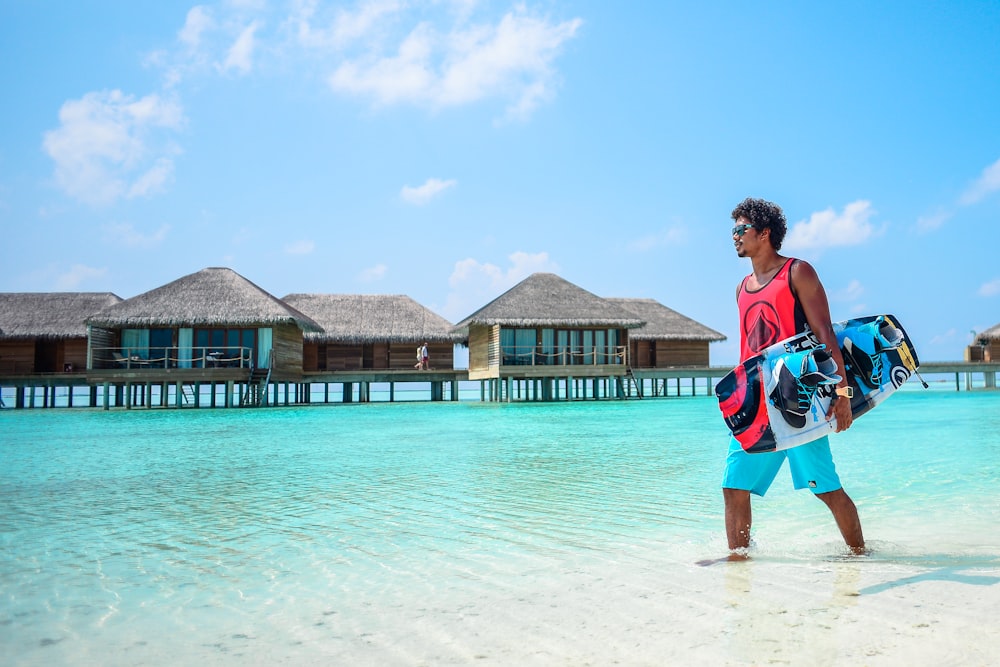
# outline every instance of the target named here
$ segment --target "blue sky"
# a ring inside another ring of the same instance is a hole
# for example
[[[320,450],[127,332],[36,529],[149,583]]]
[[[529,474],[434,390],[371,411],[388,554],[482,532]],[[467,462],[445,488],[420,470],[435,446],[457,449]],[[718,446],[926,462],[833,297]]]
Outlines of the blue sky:
[[[455,323],[534,271],[551,271],[598,295],[653,298],[729,336],[729,342],[712,345],[712,364],[729,365],[738,359],[734,287],[751,268],[732,248],[730,210],[747,195],[773,199],[785,209],[791,228],[783,251],[814,263],[828,291],[834,320],[880,311],[899,315],[924,361],[960,359],[973,334],[1000,322],[1000,263],[995,246],[1000,213],[1000,8],[996,1],[787,3],[567,2],[228,0],[210,3],[8,0],[0,4],[0,83],[5,101],[0,133],[0,291],[112,291],[126,299],[208,266],[229,266],[277,297],[292,292],[407,294]]]

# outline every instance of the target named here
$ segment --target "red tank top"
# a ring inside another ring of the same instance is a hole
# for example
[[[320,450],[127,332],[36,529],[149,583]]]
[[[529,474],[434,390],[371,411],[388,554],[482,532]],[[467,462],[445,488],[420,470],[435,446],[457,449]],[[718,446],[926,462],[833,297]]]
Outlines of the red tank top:
[[[795,260],[790,257],[770,281],[757,291],[747,291],[746,286],[749,275],[741,283],[737,298],[740,317],[741,347],[740,362],[745,361],[770,345],[802,332],[806,327],[806,321],[803,309],[792,289],[790,279],[790,269]]]

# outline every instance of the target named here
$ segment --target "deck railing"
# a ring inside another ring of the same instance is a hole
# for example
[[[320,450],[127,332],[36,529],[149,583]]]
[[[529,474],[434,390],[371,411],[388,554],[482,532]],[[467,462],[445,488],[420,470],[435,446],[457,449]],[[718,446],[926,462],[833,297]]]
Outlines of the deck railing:
[[[500,346],[500,364],[506,366],[526,365],[535,366],[610,365],[625,365],[627,361],[627,346],[616,346],[611,348],[604,346],[596,346],[588,348],[576,347],[565,347],[557,349],[551,346],[538,345],[534,346]]]
[[[179,368],[205,369],[218,368],[251,368],[253,364],[252,349],[247,347],[122,347],[92,348],[92,367],[96,369],[156,369]]]

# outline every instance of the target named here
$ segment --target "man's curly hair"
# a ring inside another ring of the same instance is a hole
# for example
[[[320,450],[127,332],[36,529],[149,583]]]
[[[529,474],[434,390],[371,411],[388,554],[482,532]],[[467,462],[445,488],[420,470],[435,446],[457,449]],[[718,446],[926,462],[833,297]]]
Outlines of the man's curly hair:
[[[733,210],[731,216],[734,221],[742,217],[746,217],[758,232],[769,229],[771,243],[775,250],[780,250],[787,228],[786,218],[780,206],[766,200],[748,197]]]

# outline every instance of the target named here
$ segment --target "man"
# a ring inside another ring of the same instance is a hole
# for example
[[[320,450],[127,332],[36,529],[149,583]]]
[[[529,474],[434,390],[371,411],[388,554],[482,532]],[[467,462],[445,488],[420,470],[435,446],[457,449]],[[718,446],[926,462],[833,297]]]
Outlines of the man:
[[[421,349],[421,366],[423,370],[429,370],[429,358],[428,343],[425,341]]]
[[[814,268],[807,262],[778,254],[787,230],[786,219],[780,207],[766,200],[747,198],[734,209],[731,215],[736,224],[732,231],[737,256],[750,258],[753,270],[737,288],[737,301],[740,314],[741,363],[772,344],[801,332],[808,326],[835,360],[841,380],[838,387],[847,387],[844,362],[832,327],[827,296]],[[795,489],[808,488],[829,507],[847,545],[853,553],[864,554],[865,544],[857,508],[842,487],[833,461],[828,438],[823,438],[788,450],[764,453],[747,454],[735,438],[731,438],[723,482],[726,529],[731,560],[745,559],[749,548],[751,521],[751,493],[763,497],[787,457]],[[826,414],[827,420],[836,417],[837,432],[851,427],[852,417],[849,397],[837,395]]]

